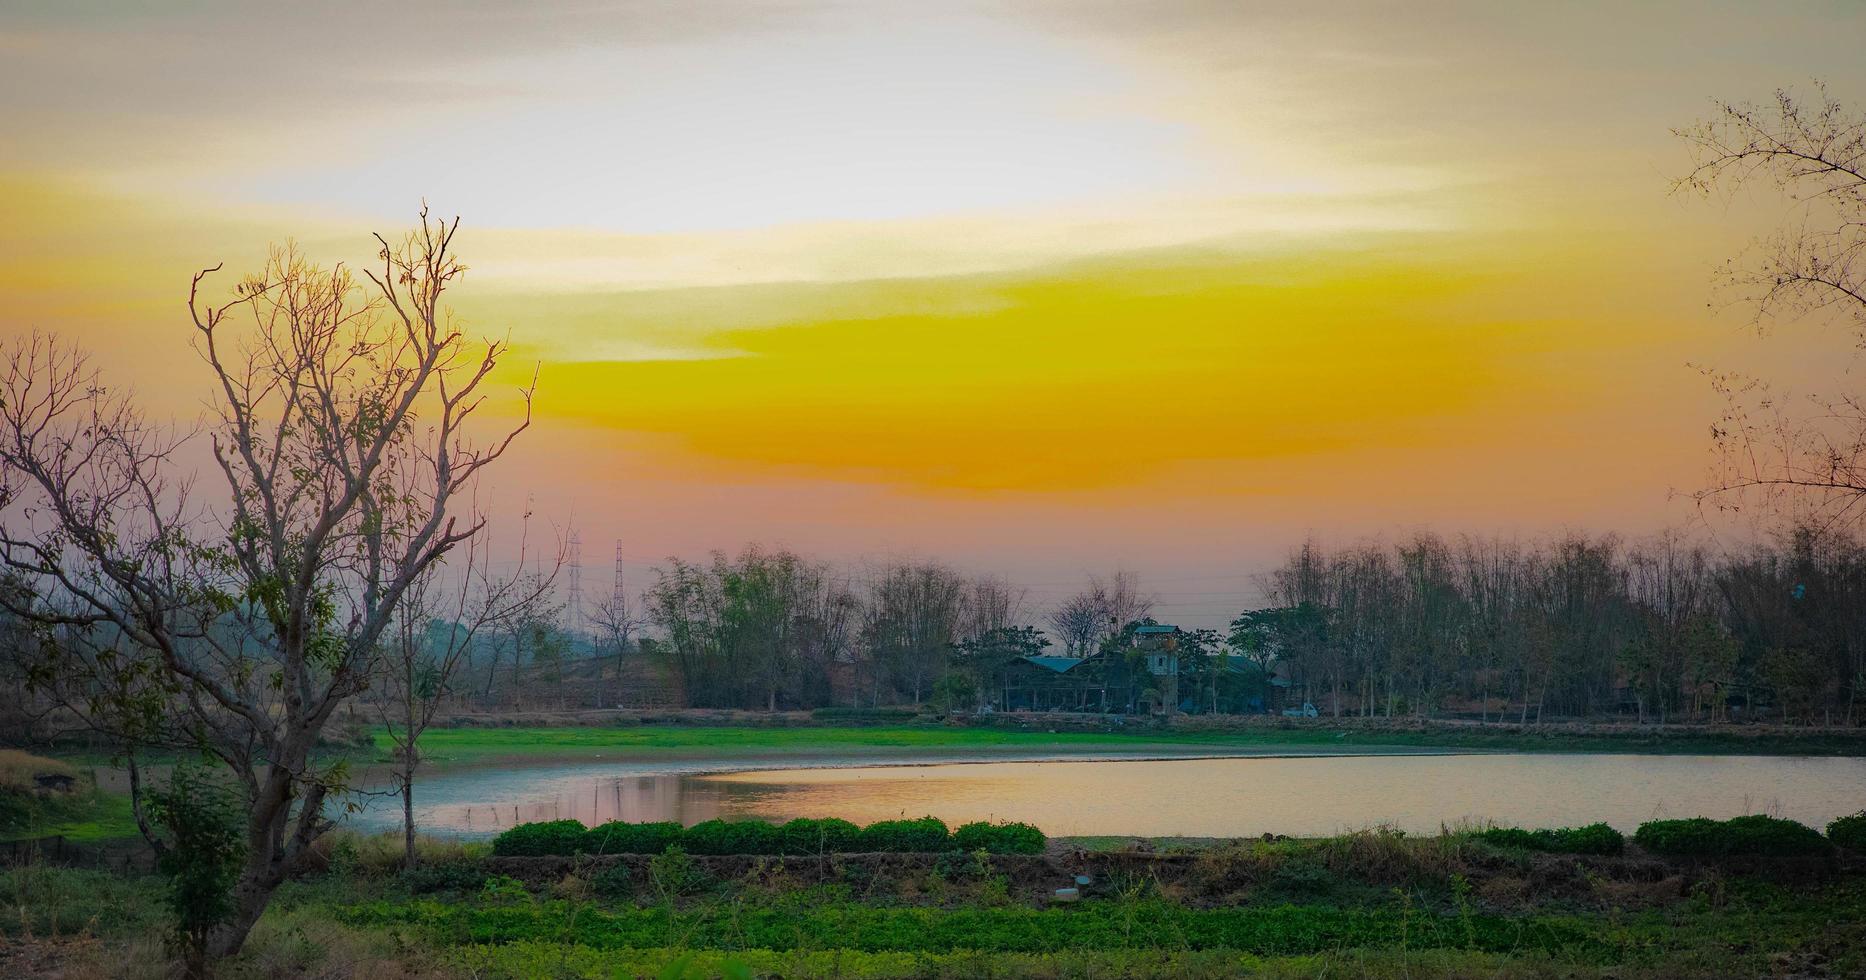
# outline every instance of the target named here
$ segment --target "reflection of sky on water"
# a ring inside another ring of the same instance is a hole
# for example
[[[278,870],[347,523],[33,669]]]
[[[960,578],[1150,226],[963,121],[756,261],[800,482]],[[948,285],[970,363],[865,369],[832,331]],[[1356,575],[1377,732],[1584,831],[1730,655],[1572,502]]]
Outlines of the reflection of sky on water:
[[[858,822],[933,814],[953,824],[978,819],[1024,820],[1055,834],[1242,836],[1271,832],[1311,837],[1386,822],[1418,834],[1468,820],[1543,827],[1605,821],[1626,831],[1653,817],[1773,813],[1816,826],[1859,809],[1866,797],[1866,759],[1536,754],[1506,755],[955,763],[942,765],[772,769],[718,774],[731,765],[581,766],[449,773],[417,783],[417,821],[430,831],[489,835],[519,822],[570,818],[593,824],[615,819],[695,822],[716,817],[840,817]],[[380,801],[353,821],[366,830],[396,826],[401,814],[392,801]]]

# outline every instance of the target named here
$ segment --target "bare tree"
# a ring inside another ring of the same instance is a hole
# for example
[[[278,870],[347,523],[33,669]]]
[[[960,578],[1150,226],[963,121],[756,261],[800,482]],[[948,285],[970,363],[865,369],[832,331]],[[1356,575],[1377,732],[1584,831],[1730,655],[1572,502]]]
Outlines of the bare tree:
[[[1694,151],[1695,167],[1675,184],[1677,190],[1706,194],[1765,181],[1786,196],[1791,210],[1782,230],[1760,242],[1755,262],[1730,265],[1726,287],[1753,309],[1758,328],[1780,319],[1827,318],[1849,325],[1866,346],[1866,113],[1849,109],[1818,86],[1810,100],[1779,89],[1769,106],[1719,102],[1712,118],[1677,132]],[[1810,506],[1830,521],[1858,522],[1866,499],[1866,404],[1857,392],[1790,400],[1763,381],[1733,373],[1712,378],[1730,405],[1715,431],[1722,467],[1698,501],[1728,506],[1755,494],[1769,503]]]
[[[1120,634],[1126,626],[1147,617],[1157,601],[1155,596],[1141,592],[1138,574],[1125,570],[1118,570],[1107,579],[1091,574],[1086,588],[1067,600],[1049,615],[1049,624],[1063,642],[1065,652],[1072,656],[1085,656],[1095,651],[1105,641]]]
[[[378,715],[395,749],[397,788],[403,807],[405,867],[417,864],[414,780],[421,761],[419,743],[470,657],[476,638],[493,632],[547,595],[565,556],[562,539],[550,574],[525,572],[529,536],[521,538],[518,566],[521,571],[501,578],[490,574],[489,544],[483,535],[466,541],[463,558],[452,563],[452,581],[442,583],[442,565],[429,565],[405,592],[394,625],[394,637],[383,663]]]
[[[1100,605],[1091,593],[1085,591],[1073,595],[1049,614],[1048,622],[1051,629],[1062,643],[1065,655],[1075,657],[1083,656],[1092,651],[1105,626],[1105,619]]]
[[[106,385],[77,348],[38,334],[7,343],[0,383],[0,561],[31,590],[23,601],[2,592],[14,613],[61,636],[57,661],[36,675],[131,751],[152,744],[186,746],[218,757],[247,803],[244,861],[232,889],[232,915],[189,952],[192,970],[239,949],[278,886],[330,822],[324,804],[342,785],[342,766],[319,764],[312,752],[331,715],[369,683],[385,631],[420,576],[484,527],[478,513],[460,514],[455,500],[529,423],[529,389],[521,422],[484,444],[466,432],[505,344],[470,344],[440,300],[465,270],[450,250],[458,222],[433,222],[423,208],[419,226],[395,245],[378,236],[378,264],[360,284],[344,266],[320,270],[289,247],[275,249],[261,272],[238,281],[230,300],[206,301],[200,289],[218,266],[195,275],[188,299],[197,347],[214,385],[213,413],[204,423],[224,493],[212,503],[176,457],[185,435],[149,421],[128,392]]]
[[[967,581],[949,567],[935,563],[922,562],[884,565],[870,586],[862,635],[878,664],[888,668],[899,693],[905,694],[918,705],[946,665],[963,623],[967,593]]]
[[[509,656],[508,690],[502,700],[514,707],[520,707],[525,688],[523,673],[528,658],[534,666],[556,659],[561,655],[562,640],[557,626],[564,608],[555,591],[555,570],[521,568],[513,573],[517,593],[524,599],[514,603],[490,625],[491,655],[488,667],[485,699],[492,701],[502,651]]]
[[[961,631],[964,639],[974,639],[999,630],[1013,629],[1025,625],[1026,591],[997,576],[986,575],[972,580],[965,601],[964,625]]]
[[[1129,624],[1148,617],[1157,603],[1157,596],[1141,591],[1139,574],[1126,570],[1118,570],[1107,579],[1090,576],[1090,593],[1095,599],[1109,635],[1119,632]]]
[[[646,625],[647,620],[637,603],[631,601],[626,594],[619,592],[601,600],[589,618],[600,649],[610,652],[615,659],[617,689],[610,698],[602,681],[602,670],[598,670],[598,706],[620,699],[626,657],[637,632]]]

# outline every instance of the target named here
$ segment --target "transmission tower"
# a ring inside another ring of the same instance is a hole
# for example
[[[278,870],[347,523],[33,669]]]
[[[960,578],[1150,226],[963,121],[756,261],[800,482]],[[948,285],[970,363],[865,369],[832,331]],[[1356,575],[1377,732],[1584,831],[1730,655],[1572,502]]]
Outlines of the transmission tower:
[[[574,530],[569,538],[567,559],[568,571],[568,594],[565,612],[566,628],[574,635],[580,635],[584,628],[580,556],[580,532]]]

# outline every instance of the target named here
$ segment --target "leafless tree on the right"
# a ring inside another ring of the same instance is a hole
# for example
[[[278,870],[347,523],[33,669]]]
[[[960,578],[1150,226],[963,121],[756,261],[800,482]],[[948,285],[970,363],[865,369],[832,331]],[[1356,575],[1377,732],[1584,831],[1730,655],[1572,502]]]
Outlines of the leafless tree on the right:
[[[1696,165],[1675,184],[1676,190],[1704,194],[1766,182],[1786,196],[1790,211],[1782,229],[1759,243],[1757,260],[1728,266],[1725,289],[1752,308],[1758,328],[1779,320],[1824,318],[1850,327],[1866,348],[1866,111],[1847,107],[1818,85],[1810,98],[1779,89],[1768,106],[1719,101],[1712,118],[1676,132],[1692,147]],[[1722,460],[1711,486],[1696,495],[1701,504],[1732,507],[1753,496],[1770,505],[1808,508],[1829,524],[1856,523],[1866,516],[1866,399],[1857,391],[1795,399],[1773,390],[1766,381],[1733,373],[1713,374],[1713,381],[1730,406],[1713,432]]]

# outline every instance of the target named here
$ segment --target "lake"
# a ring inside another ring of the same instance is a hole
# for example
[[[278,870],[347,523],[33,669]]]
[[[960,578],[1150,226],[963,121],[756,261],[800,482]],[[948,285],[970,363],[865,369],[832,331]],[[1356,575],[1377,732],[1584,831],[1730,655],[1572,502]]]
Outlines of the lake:
[[[1572,754],[1407,755],[955,762],[925,765],[883,765],[757,769],[727,772],[701,764],[582,764],[508,769],[466,769],[417,780],[417,819],[425,832],[483,836],[522,822],[570,818],[593,824],[610,820],[695,822],[713,818],[839,817],[858,823],[931,814],[952,824],[985,819],[1027,821],[1049,834],[1232,837],[1271,833],[1313,837],[1385,823],[1419,834],[1469,820],[1543,828],[1603,821],[1626,831],[1651,818],[1769,813],[1817,826],[1866,806],[1866,758]],[[363,831],[399,826],[398,801],[379,799],[350,822]]]

